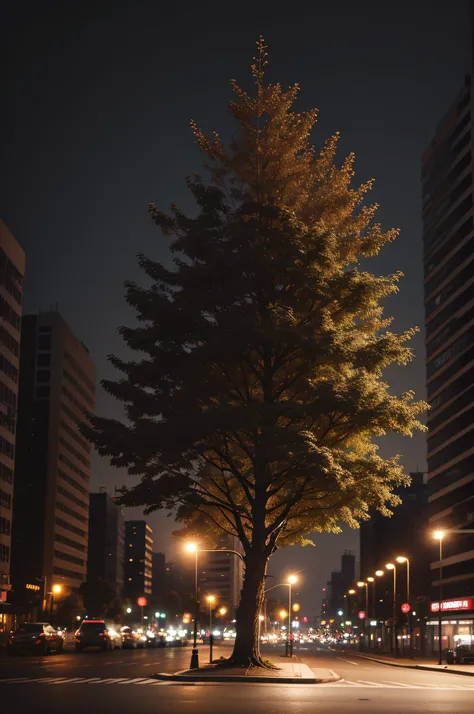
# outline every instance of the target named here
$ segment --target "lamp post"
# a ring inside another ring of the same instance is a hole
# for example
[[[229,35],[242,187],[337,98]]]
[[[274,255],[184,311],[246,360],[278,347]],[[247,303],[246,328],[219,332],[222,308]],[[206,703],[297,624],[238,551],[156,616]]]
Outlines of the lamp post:
[[[51,598],[50,611],[50,617],[51,623],[52,625],[53,618],[54,596],[56,594],[60,594],[62,590],[62,586],[58,584],[56,584],[52,586]]]
[[[373,584],[373,618],[377,621],[377,616],[376,593],[376,579],[374,579]],[[375,577],[383,577],[386,571],[379,569],[375,571]],[[378,635],[378,626],[377,624],[376,629],[374,643],[374,647],[376,648],[379,646],[377,637]],[[383,628],[381,633],[383,635]]]
[[[443,551],[443,545],[444,531],[437,531],[434,533],[434,537],[439,543],[439,598],[438,621],[438,632],[439,644],[438,648],[439,652],[438,663],[440,666],[442,663],[442,583],[443,571],[442,567]]]
[[[215,602],[215,597],[212,595],[207,595],[207,599],[209,606],[209,633],[210,657],[209,662],[212,663],[213,638],[212,629],[212,607]]]
[[[190,553],[194,552],[195,556],[195,603],[194,622],[193,645],[190,668],[196,670],[199,666],[199,652],[197,646],[197,631],[199,615],[199,590],[198,567],[198,549],[195,543],[190,542],[186,544],[186,550]]]
[[[288,578],[289,594],[289,610],[288,614],[289,628],[289,656],[292,657],[293,655],[293,645],[292,622],[292,585],[296,584],[298,578],[294,575],[290,575]]]
[[[396,561],[401,564],[406,563],[406,603],[411,605],[410,600],[410,563],[409,559],[405,556],[397,556]],[[410,659],[413,659],[413,646],[412,625],[412,621],[411,610],[407,614],[410,638]],[[404,650],[403,653],[404,656]]]
[[[386,563],[386,569],[393,571],[393,609],[392,642],[392,652],[395,648],[395,656],[399,657],[398,656],[398,649],[397,630],[396,626],[397,616],[397,600],[396,577],[396,565],[392,563]]]
[[[364,581],[358,581],[356,585],[360,588],[365,588],[365,616],[362,621],[362,625],[364,642],[364,648],[366,644],[365,642],[366,632],[366,620],[368,616],[368,583]],[[360,648],[361,641],[359,638],[359,646]]]

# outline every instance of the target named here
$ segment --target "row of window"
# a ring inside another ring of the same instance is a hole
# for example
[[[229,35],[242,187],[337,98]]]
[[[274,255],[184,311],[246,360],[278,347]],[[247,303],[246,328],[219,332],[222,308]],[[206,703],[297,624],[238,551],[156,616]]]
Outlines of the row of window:
[[[466,484],[447,493],[431,502],[429,507],[430,515],[435,515],[451,507],[453,507],[473,498],[473,482],[472,482]]]
[[[0,517],[0,534],[10,535],[11,531],[11,523],[9,519],[2,517]]]
[[[445,465],[455,458],[472,447],[473,443],[473,431],[471,429],[444,448],[442,449],[433,456],[428,456],[428,469],[430,473]]]
[[[474,339],[474,328],[464,333],[450,345],[436,356],[436,358],[429,362],[427,366],[427,376],[429,380],[441,367],[463,351]]]
[[[455,188],[451,190],[452,184],[444,182],[438,194],[436,202],[432,203],[427,211],[425,211],[423,222],[425,231],[431,230],[431,226],[443,215],[447,215],[453,205],[468,191],[472,184],[472,173],[470,169],[467,174],[459,183]]]
[[[64,448],[86,467],[90,469],[90,461],[79,452],[72,446],[70,445],[68,441],[63,438],[64,437],[59,436],[58,441]]]
[[[67,397],[67,398],[83,415],[86,410],[76,398],[74,394],[67,389],[66,387],[62,386],[61,389],[62,394]],[[83,418],[82,416],[81,419]]]
[[[447,261],[443,267],[426,283],[425,290],[425,295],[430,295],[443,282],[447,279],[452,272],[468,258],[472,255],[474,247],[472,239],[461,245],[463,239],[472,232],[473,226],[472,217],[469,217],[456,234],[456,244],[459,248]],[[425,278],[429,275],[433,269],[443,262],[447,254],[452,253],[453,245],[444,246],[443,254],[435,256],[436,261],[425,266]],[[458,234],[465,231],[465,235]]]
[[[18,304],[21,304],[22,300],[21,286],[23,285],[23,276],[14,264],[2,249],[0,249],[0,284],[12,295]]]
[[[87,511],[89,510],[88,505],[65,489],[58,485],[57,488],[57,493],[61,495],[77,505]]]
[[[15,449],[14,445],[5,438],[0,435],[0,451],[7,456],[13,460],[15,456]]]
[[[70,427],[64,420],[60,420],[60,424],[63,430],[71,436],[88,454],[90,451],[90,444],[84,439],[80,436],[77,425],[75,429]]]
[[[94,403],[93,398],[86,389],[83,388],[79,383],[67,370],[63,369],[63,376],[69,383],[73,385],[76,390],[84,399],[89,406],[93,409]]]
[[[10,351],[14,356],[19,357],[19,347],[20,349],[19,341],[9,333],[7,329],[0,324],[0,343]]]
[[[439,224],[427,234],[425,234],[424,239],[425,250],[428,248],[445,239],[457,223],[465,216],[469,213],[473,206],[473,199],[471,193]]]
[[[75,412],[71,409],[61,400],[61,409],[76,425],[84,421],[84,416],[83,412],[79,413]],[[78,411],[80,408],[78,406]]]
[[[75,473],[88,483],[89,480],[89,476],[72,462],[63,454],[59,451],[58,459],[67,466]]]
[[[455,387],[451,396],[458,394],[460,395],[445,409],[428,421],[429,426],[429,430],[431,433],[454,416],[461,410],[468,405],[474,402],[474,384],[471,384],[470,388],[465,389],[465,384],[468,383],[469,376],[466,380],[466,375],[462,375],[460,379],[455,381],[451,387],[457,386],[457,391]],[[439,397],[443,397],[443,401],[446,401],[444,390]],[[451,389],[449,387],[446,392]],[[430,439],[431,435],[427,438]]]
[[[77,490],[88,498],[89,496],[89,491],[74,479],[60,469],[58,469],[58,474],[61,479],[66,482],[72,486]]]
[[[54,574],[61,576],[67,577],[71,579],[76,580],[80,582],[83,580],[83,575],[75,571],[71,571],[67,569],[55,566],[53,570],[54,570]]]
[[[82,523],[87,524],[88,520],[87,517],[83,516],[59,501],[56,501],[56,508],[66,514],[78,521]]]
[[[465,283],[473,276],[473,268],[472,263],[469,263],[446,284],[425,307],[425,316],[427,320],[441,305],[446,303],[451,295],[457,291]]]
[[[55,533],[54,540],[59,543],[82,552],[86,552],[86,547],[78,542],[65,537],[59,534]]]
[[[474,404],[471,409],[469,409],[461,414],[439,431],[428,439],[428,453],[432,452],[458,433],[462,431],[472,423],[474,422]]]
[[[10,561],[10,547],[6,545],[2,544],[0,544],[0,562],[7,563]]]
[[[450,320],[446,325],[427,345],[427,360],[429,360],[436,351],[444,344],[448,341],[449,337],[457,333],[465,325],[474,319],[474,306],[461,315]]]
[[[14,383],[18,383],[18,370],[16,366],[11,363],[6,356],[2,353],[0,353],[0,370],[10,378]]]
[[[8,430],[13,436],[15,433],[16,423],[15,418],[15,414],[13,410],[9,407],[7,407],[5,412],[4,409],[0,408],[0,426]]]
[[[472,454],[459,461],[455,466],[452,466],[442,471],[429,481],[431,492],[436,492],[458,481],[464,477],[471,474],[474,468],[474,455]]]
[[[17,397],[15,393],[0,380],[0,402],[6,404],[16,410],[17,404]]]
[[[64,553],[62,551],[54,550],[54,555],[57,559],[81,566],[84,566],[85,562],[83,559]]]
[[[4,318],[8,322],[19,332],[21,328],[21,317],[0,294],[0,316]]]
[[[13,470],[4,464],[0,462],[0,479],[7,483],[12,484],[13,482]]]
[[[86,532],[76,527],[63,519],[59,517],[55,517],[55,524],[81,537],[86,538],[87,536]]]
[[[93,395],[95,392],[95,386],[92,382],[87,376],[83,369],[79,365],[75,359],[73,358],[71,354],[65,351],[64,356],[65,360],[69,362],[74,370],[82,380]]]
[[[465,351],[456,358],[453,363],[446,367],[444,371],[437,377],[427,384],[428,399],[441,388],[464,367],[474,360],[474,345],[471,348]]]
[[[474,298],[474,282],[469,285],[443,309],[426,325],[426,335],[428,339],[443,325],[453,317],[458,310],[462,310],[466,304]],[[460,285],[459,287],[464,287]]]

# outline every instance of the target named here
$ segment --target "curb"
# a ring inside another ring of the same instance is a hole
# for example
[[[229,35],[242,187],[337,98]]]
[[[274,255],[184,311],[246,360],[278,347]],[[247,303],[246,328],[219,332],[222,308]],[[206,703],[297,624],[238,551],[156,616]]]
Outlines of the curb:
[[[229,683],[233,682],[242,683],[292,684],[309,685],[321,684],[339,681],[342,678],[336,675],[332,677],[324,678],[315,677],[311,678],[279,677],[232,675],[210,675],[188,674],[183,674],[179,673],[174,674],[158,673],[152,675],[152,678],[163,681],[204,683],[208,682],[213,683]]]
[[[372,657],[364,654],[352,652],[345,652],[344,650],[343,654],[359,657],[366,660],[394,667],[401,668],[423,670],[427,671],[440,672],[464,676],[474,677],[474,672],[468,672],[459,670],[447,669],[448,665],[444,668],[436,667],[431,665],[415,664],[402,664],[385,660]]]

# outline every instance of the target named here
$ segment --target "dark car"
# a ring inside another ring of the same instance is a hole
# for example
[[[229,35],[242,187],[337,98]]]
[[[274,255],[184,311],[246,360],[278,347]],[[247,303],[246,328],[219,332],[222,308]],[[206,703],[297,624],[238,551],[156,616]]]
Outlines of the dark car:
[[[144,639],[140,633],[128,626],[123,626],[121,630],[122,645],[123,649],[135,649],[145,647],[146,643],[146,638]]]
[[[53,651],[60,652],[63,650],[64,642],[63,636],[48,623],[25,623],[18,628],[15,632],[10,635],[8,642],[8,653],[13,654],[24,652],[32,652],[44,655]]]
[[[98,648],[104,651],[109,651],[121,646],[121,639],[119,634],[111,628],[107,627],[105,621],[101,620],[83,620],[80,627],[75,634],[75,648],[76,652],[80,652],[87,648]]]
[[[448,650],[446,660],[448,664],[455,664],[474,663],[474,644],[470,645],[460,645],[453,649]]]

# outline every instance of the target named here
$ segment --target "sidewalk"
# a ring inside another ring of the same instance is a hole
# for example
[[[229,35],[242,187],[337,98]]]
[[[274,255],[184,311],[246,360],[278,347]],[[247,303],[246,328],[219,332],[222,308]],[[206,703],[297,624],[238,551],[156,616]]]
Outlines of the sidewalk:
[[[442,672],[467,676],[474,676],[474,665],[448,665],[444,663],[440,666],[437,659],[423,658],[414,658],[413,660],[396,658],[389,654],[364,653],[356,652],[352,650],[333,650],[344,654],[355,656],[379,663],[385,664],[396,667],[423,670]]]
[[[195,683],[200,682],[210,682],[214,683],[225,682],[265,683],[282,684],[303,684],[310,685],[337,681],[341,678],[330,669],[311,669],[298,658],[290,662],[278,663],[275,669],[264,669],[252,667],[247,670],[243,667],[210,665],[194,670],[184,670],[171,674],[158,673],[152,676],[160,680]]]

